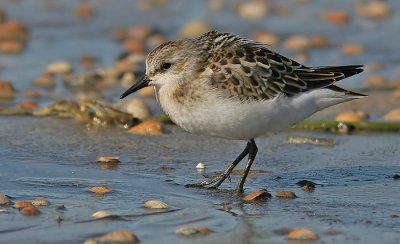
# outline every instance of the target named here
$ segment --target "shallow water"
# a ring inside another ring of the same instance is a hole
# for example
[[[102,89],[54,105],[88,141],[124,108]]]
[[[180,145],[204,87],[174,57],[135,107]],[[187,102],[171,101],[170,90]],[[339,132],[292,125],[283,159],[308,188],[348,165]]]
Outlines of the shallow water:
[[[273,198],[267,201],[255,203],[244,203],[233,191],[240,176],[232,176],[232,182],[225,182],[220,190],[188,189],[183,185],[202,180],[204,175],[224,170],[246,144],[239,142],[191,135],[173,126],[167,128],[168,133],[160,137],[135,136],[117,128],[101,129],[89,129],[71,120],[52,118],[0,117],[0,192],[9,195],[14,202],[43,196],[51,202],[50,206],[41,208],[42,214],[37,217],[24,217],[16,210],[7,207],[8,213],[0,213],[0,243],[75,243],[117,229],[133,230],[144,243],[286,243],[287,230],[303,226],[311,228],[321,236],[321,243],[399,243],[400,211],[400,181],[391,177],[400,173],[399,134],[378,134],[343,136],[324,133],[289,132],[257,140],[259,151],[254,167],[272,172],[249,175],[245,188],[246,194],[266,187],[274,195],[277,191],[286,190],[295,192],[298,197],[294,200]],[[218,13],[206,11],[206,1],[173,1],[169,6],[144,13],[136,10],[133,1],[121,0],[116,5],[109,1],[92,1],[98,13],[90,22],[82,23],[73,16],[73,7],[78,1],[32,1],[3,1],[1,5],[6,9],[10,18],[20,20],[27,24],[31,32],[31,39],[27,50],[19,56],[0,56],[2,79],[11,80],[20,91],[33,88],[33,81],[50,62],[64,58],[77,67],[82,53],[87,53],[100,57],[100,66],[112,66],[121,49],[112,39],[112,29],[116,26],[130,26],[144,23],[161,28],[169,37],[175,37],[180,26],[192,19],[202,19],[221,30],[231,31],[247,36],[256,28],[264,28],[286,35],[299,33],[328,35],[337,44],[350,41],[364,43],[370,51],[360,57],[344,59],[335,47],[311,52],[310,64],[355,63],[380,62],[386,66],[382,74],[392,77],[398,74],[400,52],[397,47],[399,14],[378,25],[357,19],[347,28],[318,24],[321,9],[344,9],[355,3],[347,1],[316,1],[311,5],[296,5],[294,15],[287,17],[272,16],[265,21],[253,23],[241,20],[228,9]],[[327,148],[308,145],[285,144],[286,137],[299,135],[333,138],[337,146]],[[175,230],[182,225],[205,226],[214,231],[209,235],[183,238],[174,234]],[[143,202],[150,199],[161,199],[171,206],[170,211],[157,214],[142,207]],[[89,187],[104,184],[112,188],[112,192],[100,198],[88,192]],[[92,221],[91,215],[98,210],[108,210],[122,218]],[[118,155],[122,161],[116,165],[99,164],[95,160],[102,155]],[[296,183],[302,180],[310,180],[318,184],[315,192],[304,192]],[[360,87],[368,71],[347,82],[347,87]],[[220,210],[223,202],[232,204],[232,212],[225,212]],[[198,162],[206,163],[206,172],[197,172],[195,167]],[[59,85],[55,93],[65,96],[71,95]],[[111,95],[115,101],[123,88],[116,88]],[[389,0],[395,11],[400,11],[400,3]],[[377,46],[387,34],[392,37],[384,39],[384,47]],[[154,101],[146,101],[152,104],[154,110],[160,111]],[[56,210],[57,205],[64,205],[66,209]],[[56,217],[60,215],[64,221],[57,223]],[[153,17],[162,14],[163,21]],[[42,106],[50,101],[42,100]],[[23,101],[18,96],[16,102]]]

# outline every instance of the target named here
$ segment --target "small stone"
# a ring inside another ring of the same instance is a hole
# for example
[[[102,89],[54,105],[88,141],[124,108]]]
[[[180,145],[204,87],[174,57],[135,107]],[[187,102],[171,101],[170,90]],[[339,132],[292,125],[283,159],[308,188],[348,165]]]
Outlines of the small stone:
[[[279,38],[276,34],[268,32],[262,31],[255,31],[257,32],[253,33],[253,36],[255,40],[264,44],[269,45],[273,47],[276,47],[279,43]]]
[[[28,32],[26,26],[20,22],[14,21],[10,21],[0,25],[0,41],[3,42],[18,42],[23,44],[27,41],[28,37]]]
[[[96,186],[91,188],[90,187],[89,191],[96,194],[105,194],[110,192],[113,190],[109,187],[105,186]]]
[[[126,112],[131,114],[136,118],[140,119],[141,120],[145,120],[149,118],[150,118],[151,114],[150,108],[147,105],[143,100],[131,98],[125,102],[124,103],[122,107],[123,111],[127,111]]]
[[[202,162],[198,163],[196,166],[196,169],[205,169],[205,167],[204,163],[200,163]]]
[[[322,48],[327,47],[331,45],[330,39],[324,36],[315,36],[310,39],[310,46],[316,48]]]
[[[262,191],[258,191],[248,194],[250,195],[246,195],[243,199],[245,201],[250,201],[259,200],[272,197],[272,195],[265,190],[260,190]]]
[[[41,76],[36,79],[35,82],[36,85],[45,88],[53,88],[55,85],[55,81],[52,73],[46,72]]]
[[[38,108],[38,106],[36,102],[32,101],[24,101],[26,102],[22,102],[17,105],[18,108],[29,110],[33,110]]]
[[[149,37],[152,31],[149,26],[145,25],[138,25],[133,27],[129,30],[129,34],[130,36],[139,40],[144,40]]]
[[[93,69],[98,61],[99,60],[95,57],[91,55],[85,54],[80,57],[80,66],[84,69],[88,70]]]
[[[307,37],[299,35],[295,35],[290,37],[283,43],[284,48],[292,52],[299,53],[304,52],[308,50],[310,46],[310,41]]]
[[[264,18],[268,15],[270,9],[267,1],[263,1],[251,0],[237,5],[236,10],[241,17],[245,19],[253,21],[260,20]]]
[[[180,31],[180,35],[183,37],[191,38],[192,37],[196,37],[210,30],[210,27],[205,23],[201,21],[197,20],[185,24]]]
[[[152,50],[159,46],[160,45],[166,42],[167,42],[167,38],[163,35],[159,34],[153,34],[147,38],[146,43],[147,47]]]
[[[112,213],[108,211],[102,210],[103,211],[98,211],[94,213],[93,213],[92,217],[95,219],[100,219],[109,217],[113,215]]]
[[[184,226],[179,228],[174,232],[178,235],[187,236],[189,236],[194,235],[198,233],[197,229],[193,227]]]
[[[384,115],[384,119],[387,121],[391,121],[393,122],[400,121],[400,108],[396,108],[398,109],[394,109],[388,112],[388,113]]]
[[[26,91],[24,95],[25,97],[34,98],[40,98],[41,96],[41,94],[39,92],[31,90],[27,91]]]
[[[362,45],[353,43],[348,43],[341,46],[341,52],[343,55],[350,56],[358,56],[362,54],[363,54],[364,50]]]
[[[120,162],[119,157],[115,156],[100,156],[97,160],[97,162],[106,163],[118,163]]]
[[[345,122],[360,122],[365,121],[369,119],[369,114],[365,112],[361,111],[358,111],[354,112],[344,112],[337,115],[335,119],[336,121]]]
[[[20,212],[25,215],[28,216],[32,216],[39,215],[41,213],[36,207],[32,206],[27,206],[29,207],[24,207]]]
[[[129,129],[129,132],[134,134],[141,135],[162,135],[163,133],[163,129],[161,123],[157,121],[153,120],[147,120]]]
[[[20,41],[4,41],[0,42],[0,53],[11,54],[17,54],[21,53],[24,49],[25,47],[25,43]]]
[[[119,42],[121,42],[127,39],[129,35],[129,34],[127,29],[123,27],[116,27],[113,32],[114,39]]]
[[[383,78],[383,77],[375,75],[376,76],[372,76],[368,77],[367,81],[366,81],[368,85],[376,87],[379,87],[386,84],[387,83],[386,79]]]
[[[149,86],[149,87],[142,88],[138,93],[139,96],[149,98],[154,98],[156,97],[155,93],[156,95],[154,87]]]
[[[55,209],[58,210],[64,210],[65,208],[65,206],[63,205],[59,205],[55,206]]]
[[[15,208],[19,210],[20,210],[26,207],[33,207],[32,203],[31,203],[27,201],[20,201],[16,203],[12,206]]]
[[[41,197],[34,199],[31,203],[33,204],[31,205],[38,206],[46,206],[50,205],[49,201],[46,199],[42,197]]]
[[[10,204],[10,200],[7,196],[0,192],[0,206],[6,206]]]
[[[0,80],[0,99],[11,99],[15,97],[16,93],[16,91],[14,87],[11,82],[5,81]]]
[[[393,179],[398,180],[400,179],[400,175],[398,174],[394,174],[392,177]]]
[[[56,61],[58,62],[54,62],[47,66],[46,71],[52,74],[68,74],[72,72],[73,70],[73,69],[70,63],[66,61]]]
[[[74,11],[76,16],[84,20],[88,20],[89,19],[93,16],[95,12],[93,8],[87,5],[79,5],[77,6],[76,6]]]
[[[350,18],[349,14],[343,11],[331,11],[323,14],[322,17],[325,21],[331,24],[339,25],[343,25],[348,24],[349,20],[350,22]]]
[[[137,236],[132,232],[128,230],[118,230],[120,231],[116,231],[110,232],[100,237],[96,238],[89,239],[84,242],[84,244],[95,244],[118,243],[123,244],[121,243],[132,244],[139,243],[139,240]]]
[[[157,200],[149,200],[144,203],[144,207],[151,209],[167,209],[169,206],[165,203],[161,201]]]
[[[381,20],[385,19],[391,15],[392,11],[390,6],[387,2],[383,1],[371,1],[373,2],[365,3],[361,3],[357,5],[356,9],[358,14],[364,17],[374,20]]]
[[[124,41],[124,42],[123,46],[126,51],[130,53],[137,53],[141,54],[146,52],[146,49],[144,43],[140,40],[136,38],[132,38],[132,37]]]
[[[307,228],[297,228],[299,229],[295,229],[290,232],[289,231],[288,238],[290,240],[318,240],[319,238],[319,236],[313,231]]]
[[[284,198],[291,199],[297,198],[296,194],[294,192],[288,191],[280,191],[276,193],[276,197],[280,198]]]

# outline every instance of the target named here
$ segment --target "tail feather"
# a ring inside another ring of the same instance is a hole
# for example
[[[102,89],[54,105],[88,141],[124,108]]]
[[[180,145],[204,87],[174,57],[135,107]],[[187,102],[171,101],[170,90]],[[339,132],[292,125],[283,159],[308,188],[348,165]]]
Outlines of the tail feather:
[[[351,91],[344,89],[335,85],[331,85],[325,88],[332,90],[333,91],[334,91],[343,93],[346,97],[353,98],[355,99],[364,97],[368,96],[368,95]]]
[[[325,66],[317,67],[316,70],[322,73],[329,72],[340,73],[344,75],[343,79],[357,74],[363,72],[363,65],[350,65],[346,66]]]

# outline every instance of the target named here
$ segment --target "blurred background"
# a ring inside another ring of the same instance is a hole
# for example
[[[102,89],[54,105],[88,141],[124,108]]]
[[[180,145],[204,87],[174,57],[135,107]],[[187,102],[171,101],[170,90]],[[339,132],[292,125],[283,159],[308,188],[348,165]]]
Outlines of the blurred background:
[[[400,123],[359,123],[358,125],[385,124],[378,129],[389,129],[392,133],[354,133],[352,128],[336,121],[353,122],[367,121],[388,122],[400,121],[400,0],[173,0],[0,0],[0,116],[0,239],[1,243],[82,243],[87,239],[120,229],[128,229],[135,232],[143,242],[162,243],[287,243],[289,231],[304,226],[312,229],[324,243],[399,243],[399,218],[400,139],[398,134]],[[231,191],[242,173],[239,168],[232,173],[232,182],[226,181],[219,190],[201,190],[185,188],[185,184],[196,182],[224,170],[237,153],[243,149],[245,143],[189,134],[170,124],[158,105],[152,88],[143,90],[122,100],[118,97],[144,73],[144,62],[148,52],[167,40],[196,36],[213,29],[253,39],[268,45],[270,49],[310,66],[365,64],[365,71],[338,84],[344,87],[370,95],[366,98],[332,107],[314,115],[311,119],[322,120],[322,131],[287,131],[273,137],[257,139],[258,156],[246,183],[246,194],[268,188],[274,197],[254,202],[245,202]],[[38,197],[45,197],[52,204],[28,211],[20,211],[12,207],[15,202],[30,201]],[[157,213],[142,206],[149,199],[164,200],[170,207]],[[195,236],[181,236],[178,232],[180,226],[210,228],[209,232],[200,234],[194,229]],[[111,211],[113,218],[93,220],[92,215],[100,210]],[[281,199],[275,194],[282,191],[296,192],[297,199]],[[111,192],[104,195],[92,194],[94,185]],[[314,186],[311,190],[301,185],[309,180]],[[325,119],[335,126],[329,130],[325,128]]]
[[[115,102],[122,90],[132,84],[144,71],[144,61],[147,53],[158,45],[168,40],[183,37],[192,37],[213,29],[223,32],[229,32],[268,44],[271,49],[307,65],[314,66],[331,65],[364,64],[366,71],[343,82],[342,86],[367,93],[381,91],[368,99],[344,105],[338,109],[328,110],[323,116],[335,114],[343,110],[364,110],[369,107],[367,112],[375,119],[380,120],[391,110],[396,108],[400,94],[399,86],[400,66],[400,51],[398,47],[400,18],[398,1],[367,0],[338,0],[334,1],[312,0],[250,0],[246,1],[230,0],[189,1],[185,0],[140,0],[136,1],[122,0],[116,2],[103,0],[72,1],[68,0],[1,0],[0,5],[0,79],[5,82],[10,82],[17,92],[11,105],[33,100],[37,105],[44,105],[55,98],[104,99],[110,102]]]

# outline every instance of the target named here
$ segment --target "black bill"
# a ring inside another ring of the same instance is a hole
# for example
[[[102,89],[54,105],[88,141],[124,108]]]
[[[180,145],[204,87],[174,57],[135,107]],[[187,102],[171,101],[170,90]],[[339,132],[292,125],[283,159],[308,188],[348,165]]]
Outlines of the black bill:
[[[143,88],[148,86],[150,81],[150,80],[146,75],[143,77],[127,90],[120,96],[120,99],[122,99],[127,96]]]

